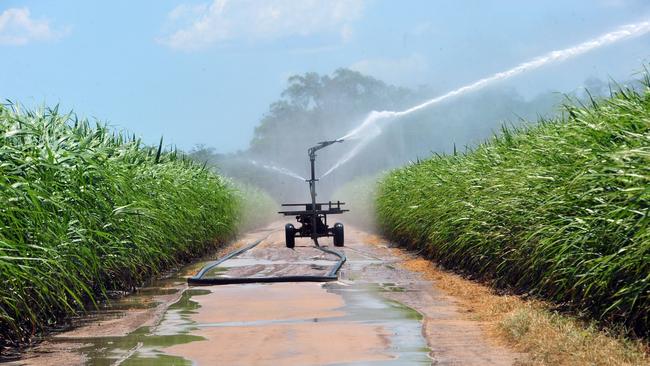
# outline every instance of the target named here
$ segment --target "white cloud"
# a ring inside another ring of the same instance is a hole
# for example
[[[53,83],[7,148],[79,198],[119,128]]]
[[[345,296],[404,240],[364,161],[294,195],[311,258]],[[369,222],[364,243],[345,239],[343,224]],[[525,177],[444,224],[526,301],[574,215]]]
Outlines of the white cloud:
[[[181,4],[172,10],[168,15],[169,20],[174,21],[178,21],[184,19],[184,18],[199,17],[203,14],[208,10],[208,4],[191,5],[185,4]]]
[[[421,84],[423,78],[429,70],[429,66],[427,60],[420,54],[415,53],[411,55],[403,58],[397,58],[393,59],[387,58],[378,58],[361,60],[351,65],[349,68],[365,74],[373,76],[390,83],[400,85],[407,85],[411,86]]]
[[[0,12],[0,45],[24,45],[31,42],[44,41],[54,41],[63,37],[69,33],[69,29],[64,29],[56,30],[51,27],[48,20],[40,19],[32,19],[29,8],[10,8]]]
[[[198,6],[180,5],[170,12],[167,19],[176,29],[157,41],[174,49],[188,50],[199,49],[231,40],[265,40],[291,36],[307,36],[319,33],[339,34],[343,41],[349,40],[353,35],[350,23],[360,17],[364,7],[364,0],[239,0],[235,1],[225,0],[215,0],[211,3]]]

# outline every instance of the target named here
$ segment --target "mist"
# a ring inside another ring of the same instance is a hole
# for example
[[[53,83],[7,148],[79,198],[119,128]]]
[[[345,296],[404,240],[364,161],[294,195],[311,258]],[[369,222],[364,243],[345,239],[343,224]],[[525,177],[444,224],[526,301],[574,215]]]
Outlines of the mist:
[[[317,154],[316,169],[318,201],[342,199],[333,194],[347,184],[363,177],[376,177],[384,171],[436,154],[447,154],[470,149],[499,132],[502,126],[518,126],[535,123],[541,118],[552,118],[558,115],[562,102],[578,102],[589,98],[609,95],[610,81],[591,76],[571,90],[544,90],[532,95],[528,86],[528,97],[519,91],[521,73],[544,73],[545,66],[566,61],[631,38],[642,36],[650,31],[650,21],[625,25],[570,47],[551,51],[502,71],[484,77],[446,93],[435,93],[433,86],[421,85],[415,88],[396,86],[357,71],[341,68],[328,75],[310,72],[289,77],[286,88],[261,119],[248,148],[237,153],[218,154],[202,145],[196,148],[189,154],[198,160],[207,162],[224,174],[236,180],[262,188],[279,202],[307,202],[309,196],[306,181],[309,177],[308,148],[323,140],[343,139],[343,143],[331,145]]]

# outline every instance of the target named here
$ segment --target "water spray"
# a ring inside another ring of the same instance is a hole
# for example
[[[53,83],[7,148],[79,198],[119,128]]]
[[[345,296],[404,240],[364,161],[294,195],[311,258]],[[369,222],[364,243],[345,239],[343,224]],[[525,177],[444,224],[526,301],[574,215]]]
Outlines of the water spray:
[[[508,79],[525,72],[537,69],[547,64],[566,60],[622,40],[645,34],[650,32],[650,21],[626,25],[616,30],[566,49],[556,50],[507,70],[479,80],[471,84],[459,88],[403,111],[372,111],[360,125],[337,140],[360,140],[357,144],[347,153],[340,158],[322,177],[326,176],[336,169],[350,160],[371,141],[382,133],[382,127],[378,122],[382,121],[386,124],[397,118],[416,112],[456,96],[481,89],[495,82]]]
[[[257,162],[256,160],[250,159],[249,158],[248,162],[253,165],[259,167],[265,168],[265,169],[273,171],[302,181],[306,181],[306,178],[305,178],[294,172],[286,168]]]

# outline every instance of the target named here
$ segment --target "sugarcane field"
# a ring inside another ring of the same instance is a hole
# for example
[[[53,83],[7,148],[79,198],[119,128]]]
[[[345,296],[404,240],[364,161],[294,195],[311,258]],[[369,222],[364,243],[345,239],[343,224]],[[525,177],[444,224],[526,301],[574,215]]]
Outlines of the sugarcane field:
[[[168,0],[157,2],[109,2],[9,0],[0,4],[0,323],[0,365],[271,365],[519,365],[650,365],[650,30],[650,3],[633,0],[519,2],[515,1],[261,0]]]

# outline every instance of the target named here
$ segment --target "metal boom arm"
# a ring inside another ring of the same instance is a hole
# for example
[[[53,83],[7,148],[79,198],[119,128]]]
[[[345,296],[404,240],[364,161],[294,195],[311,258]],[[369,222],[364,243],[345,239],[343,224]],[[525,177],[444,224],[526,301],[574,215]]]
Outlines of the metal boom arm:
[[[308,181],[310,186],[311,203],[312,219],[312,239],[317,247],[318,245],[318,234],[316,229],[317,223],[318,218],[316,213],[317,209],[316,202],[316,183],[318,180],[315,176],[315,167],[316,151],[317,151],[337,142],[344,142],[340,139],[338,140],[324,141],[320,142],[316,145],[308,149],[308,153],[310,161],[311,175]]]

